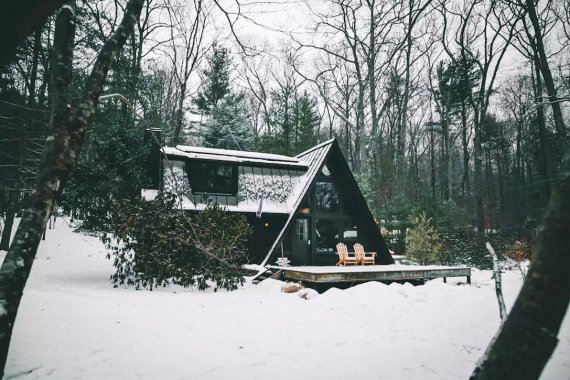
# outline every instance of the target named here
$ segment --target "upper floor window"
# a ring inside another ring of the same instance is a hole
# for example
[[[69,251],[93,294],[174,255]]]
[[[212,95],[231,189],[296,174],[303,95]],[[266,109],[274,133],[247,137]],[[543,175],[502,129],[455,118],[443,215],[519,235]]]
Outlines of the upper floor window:
[[[194,161],[190,161],[187,165],[191,188],[194,193],[227,194],[237,195],[238,185],[238,179],[237,166],[230,164],[214,162]]]
[[[317,182],[315,185],[315,193],[316,209],[318,212],[331,213],[341,213],[340,203],[340,199],[338,191],[334,183],[330,182]]]

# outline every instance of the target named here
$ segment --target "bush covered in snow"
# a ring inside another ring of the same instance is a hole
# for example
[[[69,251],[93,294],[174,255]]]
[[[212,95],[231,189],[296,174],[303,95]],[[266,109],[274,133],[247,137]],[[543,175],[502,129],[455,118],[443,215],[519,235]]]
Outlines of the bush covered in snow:
[[[226,212],[216,205],[209,206],[206,210],[191,216],[176,208],[176,199],[172,196],[167,195],[150,202],[139,200],[126,200],[112,210],[108,232],[103,235],[103,240],[111,251],[109,255],[117,271],[111,276],[115,285],[127,284],[152,290],[155,286],[165,286],[171,283],[186,287],[195,286],[202,290],[213,284],[216,290],[220,287],[231,291],[244,281],[240,265],[246,262],[247,254],[246,244],[252,232],[244,217]]]
[[[504,231],[488,234],[480,234],[474,231],[466,230],[457,230],[440,234],[443,245],[443,248],[439,256],[440,263],[444,265],[465,265],[482,269],[492,269],[492,260],[485,247],[485,242],[490,241],[501,261],[508,258],[521,261],[529,259],[533,246],[533,241],[531,235],[521,231],[514,232],[508,231]]]

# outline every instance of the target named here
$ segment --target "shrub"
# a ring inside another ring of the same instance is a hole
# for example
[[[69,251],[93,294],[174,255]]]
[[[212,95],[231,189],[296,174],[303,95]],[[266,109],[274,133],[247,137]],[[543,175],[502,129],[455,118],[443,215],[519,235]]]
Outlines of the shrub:
[[[491,243],[500,259],[504,259],[508,257],[515,259],[512,255],[522,256],[525,258],[529,257],[533,244],[531,237],[524,232],[501,231],[501,232],[483,235],[474,231],[464,230],[457,230],[442,234],[441,239],[443,248],[439,256],[440,263],[444,265],[465,265],[482,269],[492,269],[492,260],[485,247],[487,240]]]
[[[415,220],[416,225],[408,234],[408,247],[406,253],[407,256],[418,261],[420,265],[424,265],[436,262],[439,253],[441,249],[441,245],[439,239],[439,235],[435,229],[431,224],[431,219],[427,217],[425,213],[421,213]]]
[[[221,288],[232,290],[244,281],[242,274],[241,265],[247,261],[247,241],[253,232],[244,217],[226,212],[216,205],[212,205],[203,211],[191,216],[176,208],[176,199],[172,196],[167,195],[150,202],[139,200],[126,200],[112,210],[107,233],[103,235],[103,240],[111,250],[110,257],[117,272],[111,277],[115,286],[124,284],[151,289],[157,286],[165,286],[172,283],[186,287],[193,286],[203,290],[214,284],[214,290]]]
[[[463,230],[456,230],[458,231],[447,232],[441,235],[442,243],[442,250],[439,256],[440,263],[444,265],[466,265],[470,267],[475,267],[481,269],[492,269],[492,260],[485,248],[486,236],[473,231]]]

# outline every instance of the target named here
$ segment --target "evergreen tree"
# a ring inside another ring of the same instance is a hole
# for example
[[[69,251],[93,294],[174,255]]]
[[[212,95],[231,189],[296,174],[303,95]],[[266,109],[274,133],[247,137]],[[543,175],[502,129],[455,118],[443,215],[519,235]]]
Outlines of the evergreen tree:
[[[270,112],[270,122],[273,128],[272,132],[261,137],[258,144],[260,150],[275,153],[287,155],[294,155],[304,151],[315,145],[318,141],[318,127],[320,123],[320,118],[316,109],[316,101],[305,92],[299,96],[294,89],[289,86],[285,86],[278,92],[273,95],[273,106]]]
[[[240,150],[251,150],[254,146],[254,136],[249,124],[249,121],[242,105],[242,97],[230,95],[223,98],[212,111],[204,125],[204,129],[200,134],[202,143],[205,147]]]
[[[144,165],[150,152],[149,142],[145,141],[143,129],[128,123],[111,111],[105,115],[110,120],[114,120],[114,123],[103,128],[95,129],[87,139],[85,152],[79,158],[77,165],[63,194],[60,203],[67,211],[74,211],[82,221],[82,228],[90,230],[99,230],[105,227],[111,207],[117,202],[123,199],[131,199],[140,197],[140,189],[148,185],[149,180],[146,176]]]
[[[207,68],[202,71],[205,79],[203,84],[203,88],[199,93],[197,97],[194,101],[199,110],[203,111],[208,114],[218,105],[219,101],[231,92],[230,85],[230,78],[229,73],[231,62],[228,49],[217,45],[214,45],[212,54],[207,58]]]
[[[208,59],[208,66],[203,72],[205,78],[203,89],[194,101],[199,110],[206,114],[206,119],[198,133],[202,146],[225,149],[246,150],[253,149],[254,137],[253,132],[250,127],[248,118],[243,105],[243,95],[232,93],[229,73],[231,62],[227,48],[217,46],[213,47],[213,53]]]
[[[295,154],[299,153],[308,149],[317,144],[318,138],[318,127],[320,123],[320,118],[316,110],[316,103],[315,99],[309,97],[306,91],[297,101],[295,106],[295,136],[293,149]]]
[[[433,263],[436,261],[438,255],[442,248],[437,231],[435,229],[431,224],[431,218],[428,218],[424,212],[415,219],[416,227],[408,233],[408,247],[406,255],[418,261],[420,265],[425,265]]]

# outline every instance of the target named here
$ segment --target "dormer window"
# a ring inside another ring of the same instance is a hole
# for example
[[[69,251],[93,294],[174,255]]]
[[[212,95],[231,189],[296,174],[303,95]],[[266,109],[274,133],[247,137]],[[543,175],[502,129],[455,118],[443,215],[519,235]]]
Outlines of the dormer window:
[[[187,165],[191,188],[193,193],[223,194],[236,195],[238,188],[238,179],[237,166],[233,164],[215,162],[197,161],[189,161]]]

